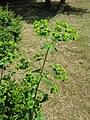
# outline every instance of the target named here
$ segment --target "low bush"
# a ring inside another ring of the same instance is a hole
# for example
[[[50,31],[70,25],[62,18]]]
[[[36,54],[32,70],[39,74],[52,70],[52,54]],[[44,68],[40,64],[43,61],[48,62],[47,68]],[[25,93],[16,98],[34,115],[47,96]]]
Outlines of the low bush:
[[[8,8],[7,6],[4,10],[1,6],[0,9],[0,69],[6,69],[6,67],[13,61],[13,57],[14,58],[17,56],[16,51],[17,46],[17,42],[20,41],[21,24],[20,22],[21,20],[19,16],[17,16],[12,12],[8,10]]]

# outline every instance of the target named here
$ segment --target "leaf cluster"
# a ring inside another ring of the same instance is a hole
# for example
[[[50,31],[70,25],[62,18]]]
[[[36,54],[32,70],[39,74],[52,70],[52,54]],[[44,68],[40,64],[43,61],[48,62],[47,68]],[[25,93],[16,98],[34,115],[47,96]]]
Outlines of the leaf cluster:
[[[67,26],[69,25],[65,22],[60,21],[56,21],[56,25],[54,29],[54,32],[52,32],[53,38],[52,39],[56,41],[58,40],[59,41],[63,41],[76,40],[77,34],[77,33],[74,29],[74,28]]]
[[[64,67],[63,69],[59,64],[55,64],[54,69],[53,67],[54,73],[54,78],[55,78],[62,81],[67,81],[67,74],[65,70],[64,71]]]
[[[44,20],[42,19],[38,21],[35,21],[34,24],[34,30],[38,35],[48,37],[50,35],[50,31],[51,31],[49,27],[48,26],[48,22],[45,18]]]
[[[57,20],[56,23],[55,28],[53,29],[49,28],[48,21],[46,19],[44,20],[41,19],[40,21],[35,21],[34,24],[34,30],[36,33],[36,34],[47,37],[47,36],[52,38],[50,39],[54,42],[57,41],[55,42],[60,41],[65,41],[72,40],[76,40],[77,36],[77,33],[75,29],[74,31],[74,28],[68,26],[68,23],[61,21]]]

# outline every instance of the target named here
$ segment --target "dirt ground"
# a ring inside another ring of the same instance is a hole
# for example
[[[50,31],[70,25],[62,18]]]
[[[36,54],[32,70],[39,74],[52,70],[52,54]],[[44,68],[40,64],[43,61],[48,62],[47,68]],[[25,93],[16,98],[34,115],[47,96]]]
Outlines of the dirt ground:
[[[31,61],[33,60],[33,55],[39,51],[40,51],[41,44],[45,43],[45,39],[41,37],[36,36],[33,30],[33,25],[32,23],[36,20],[43,18],[41,19],[48,19],[51,27],[54,26],[55,21],[58,20],[64,21],[68,23],[68,24],[76,29],[78,33],[78,37],[76,41],[63,43],[62,42],[57,44],[56,46],[58,50],[58,52],[50,52],[49,57],[48,55],[47,63],[45,68],[47,73],[48,73],[52,76],[51,72],[49,73],[49,67],[53,66],[54,63],[58,63],[65,68],[68,74],[68,81],[65,83],[59,81],[55,81],[58,86],[60,89],[60,93],[57,95],[53,95],[47,103],[43,104],[43,113],[46,119],[47,120],[90,120],[90,0],[67,0],[67,4],[63,13],[61,14],[55,15],[55,11],[58,3],[58,1],[54,0],[54,1],[51,8],[46,10],[43,7],[43,3],[38,1],[34,6],[24,5],[22,7],[18,6],[18,8],[14,10],[15,12],[23,17],[23,22],[22,20],[23,26],[23,34],[22,32],[23,39],[20,44],[20,48],[23,53],[23,55]],[[35,66],[34,63],[33,66]]]

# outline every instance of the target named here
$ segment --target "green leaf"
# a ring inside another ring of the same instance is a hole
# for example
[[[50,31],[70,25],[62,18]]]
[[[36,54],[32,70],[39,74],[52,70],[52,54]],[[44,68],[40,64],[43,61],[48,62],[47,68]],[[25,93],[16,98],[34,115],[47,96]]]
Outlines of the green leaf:
[[[43,77],[46,82],[50,85],[52,85],[50,78],[46,77],[48,76],[43,73],[42,77]]]
[[[41,103],[45,102],[49,100],[49,98],[48,94],[43,94],[43,97],[41,101],[39,102]]]
[[[57,94],[59,91],[58,87],[56,85],[52,85],[51,88],[51,95],[52,93]]]
[[[36,60],[37,61],[43,60],[42,59],[44,55],[45,54],[40,53],[36,53],[34,56],[34,57]]]
[[[50,49],[51,51],[56,50],[53,48],[55,48],[53,43],[51,44],[50,45]]]
[[[0,116],[0,120],[3,120],[3,116],[1,114]]]
[[[51,46],[48,44],[46,44],[42,46],[41,49],[47,49]]]
[[[36,69],[31,72],[35,72],[40,73],[41,71],[40,67],[39,69]]]
[[[51,42],[50,46],[50,50],[53,51],[53,50],[58,51],[53,42],[52,44]]]
[[[30,114],[27,112],[24,118],[25,120],[29,120],[29,118]]]
[[[59,50],[54,46],[54,50],[57,51]]]
[[[32,88],[31,92],[30,90],[31,95],[35,95],[36,91],[36,89]]]
[[[37,114],[37,118],[34,119],[36,120],[45,120],[42,115],[43,114],[39,113]]]
[[[20,57],[19,62],[23,63],[23,62],[27,60],[25,58],[21,58]]]

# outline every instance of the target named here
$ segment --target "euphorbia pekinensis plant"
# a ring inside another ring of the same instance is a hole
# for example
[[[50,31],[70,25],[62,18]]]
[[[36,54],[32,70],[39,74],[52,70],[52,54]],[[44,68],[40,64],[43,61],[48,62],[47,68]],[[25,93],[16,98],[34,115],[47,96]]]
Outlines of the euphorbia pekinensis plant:
[[[76,32],[73,28],[69,28],[67,23],[65,22],[58,21],[56,22],[56,26],[54,30],[51,30],[48,26],[48,21],[46,20],[42,20],[38,21],[35,21],[34,24],[34,30],[38,35],[43,36],[46,38],[46,42],[43,46],[42,49],[46,49],[46,53],[44,54],[40,53],[36,53],[33,57],[37,60],[35,61],[42,60],[43,60],[41,68],[35,69],[37,70],[31,69],[30,62],[24,58],[20,58],[15,68],[17,70],[13,71],[9,71],[9,73],[2,78],[3,80],[2,84],[0,86],[0,119],[3,120],[3,119],[8,120],[6,119],[15,120],[44,120],[42,116],[42,103],[43,103],[49,100],[49,93],[44,92],[41,88],[40,90],[40,84],[42,80],[45,80],[50,86],[50,91],[51,95],[53,93],[55,94],[59,92],[59,90],[56,84],[54,84],[50,78],[45,74],[44,69],[48,55],[50,50],[57,50],[55,46],[55,44],[59,42],[60,41],[67,41],[73,39],[74,39],[77,37],[77,33]],[[54,78],[62,81],[66,81],[67,79],[67,74],[65,70],[58,64],[55,64],[53,68]],[[24,77],[20,82],[16,82],[14,78],[14,80],[11,79],[13,79],[12,75],[18,70],[24,70],[25,74],[24,73]]]
[[[35,21],[34,24],[34,30],[37,35],[44,36],[46,39],[47,43],[43,45],[42,49],[46,49],[46,51],[43,63],[41,68],[40,75],[36,88],[34,99],[35,101],[39,98],[38,97],[39,86],[42,79],[44,77],[45,80],[46,78],[48,82],[51,86],[51,93],[56,93],[58,92],[58,88],[54,83],[53,85],[51,81],[44,73],[44,69],[47,57],[49,53],[49,50],[55,50],[57,51],[56,47],[55,49],[55,44],[60,41],[62,41],[75,40],[77,36],[77,32],[74,29],[74,28],[69,27],[67,23],[66,22],[56,21],[56,25],[54,29],[55,30],[51,30],[48,25],[48,21],[46,19],[44,20],[41,19],[40,21]],[[68,80],[67,79],[67,75],[66,72],[59,64],[55,64],[54,69],[53,67],[54,73],[54,78],[64,81]],[[48,94],[47,97],[45,100],[48,100]]]

